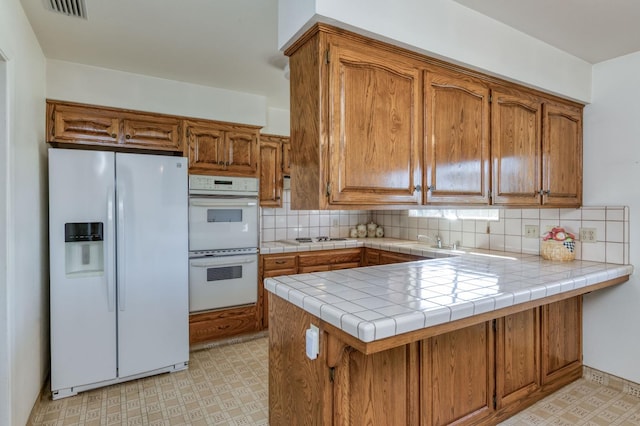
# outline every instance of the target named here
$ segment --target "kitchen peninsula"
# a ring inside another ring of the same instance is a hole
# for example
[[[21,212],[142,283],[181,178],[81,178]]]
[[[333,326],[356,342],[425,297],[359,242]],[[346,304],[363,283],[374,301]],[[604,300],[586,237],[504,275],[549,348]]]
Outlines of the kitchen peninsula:
[[[403,263],[269,278],[264,281],[269,297],[270,360],[269,371],[270,425],[294,424],[389,425],[496,424],[582,375],[582,294],[625,282],[633,271],[633,266],[582,261],[564,263],[542,260],[539,256],[477,250],[460,252],[437,251],[439,258]],[[315,360],[308,359],[305,351],[305,334],[312,324],[319,329],[319,353]],[[417,245],[378,244],[374,248],[415,253]]]

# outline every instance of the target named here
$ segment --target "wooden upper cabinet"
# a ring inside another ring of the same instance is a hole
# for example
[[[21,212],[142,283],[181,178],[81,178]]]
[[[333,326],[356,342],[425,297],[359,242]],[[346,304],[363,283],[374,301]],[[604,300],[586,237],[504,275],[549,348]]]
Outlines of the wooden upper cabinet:
[[[541,173],[542,159],[542,104],[540,99],[517,92],[505,92],[493,90],[491,108],[492,124],[491,128],[492,172],[493,179],[492,186],[492,201],[494,205],[512,204],[523,205],[539,205],[541,201],[541,191],[542,177]]]
[[[55,142],[85,144],[117,144],[119,139],[119,125],[120,121],[117,116],[109,111],[104,111],[67,105],[56,105],[48,104],[50,120],[48,122],[50,129],[48,133],[48,140]]]
[[[291,145],[288,137],[283,140],[282,145],[282,172],[284,176],[290,176],[291,172]]]
[[[483,83],[470,77],[454,74],[429,72],[425,72],[425,119],[426,149],[425,156],[426,174],[425,178],[426,204],[489,204],[489,88]]]
[[[282,148],[283,146],[281,137],[264,134],[260,136],[260,189],[259,194],[261,206],[270,207],[282,207],[282,202],[283,179],[282,174]]]
[[[362,45],[341,40],[328,46],[329,68],[329,178],[330,204],[336,205],[345,204],[420,204],[420,193],[414,189],[421,181],[419,160],[421,152],[419,104],[420,100],[420,73],[416,66],[403,57],[386,52],[379,52]]]
[[[189,168],[189,173],[202,174],[257,177],[259,150],[258,141],[259,127],[236,125],[211,121],[201,121],[185,120],[184,125],[185,140],[188,146]]]
[[[566,207],[579,207],[582,202],[582,112],[579,108],[548,103],[543,106],[543,136],[542,147],[543,173],[542,186],[543,194],[542,201],[543,205]]]
[[[337,209],[392,205],[417,205],[421,203],[421,193],[415,189],[421,182],[421,84],[418,63],[390,50],[382,50],[351,38],[319,31],[289,51],[291,72],[291,192],[293,209]]]
[[[127,118],[123,119],[124,144],[128,146],[151,147],[155,149],[161,149],[173,151],[182,151],[180,128],[181,121],[177,118],[169,117],[149,117],[131,118]]]
[[[115,148],[178,152],[182,151],[181,119],[177,117],[112,108],[54,101],[47,101],[47,140],[52,143],[57,143],[67,145],[90,145]]]

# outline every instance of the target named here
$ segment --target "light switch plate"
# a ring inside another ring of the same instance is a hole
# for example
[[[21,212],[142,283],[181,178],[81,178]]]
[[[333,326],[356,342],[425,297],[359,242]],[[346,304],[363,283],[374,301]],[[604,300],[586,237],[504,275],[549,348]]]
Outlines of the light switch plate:
[[[309,329],[306,330],[306,354],[309,359],[314,360],[316,359],[319,353],[319,330],[317,326],[311,324]]]

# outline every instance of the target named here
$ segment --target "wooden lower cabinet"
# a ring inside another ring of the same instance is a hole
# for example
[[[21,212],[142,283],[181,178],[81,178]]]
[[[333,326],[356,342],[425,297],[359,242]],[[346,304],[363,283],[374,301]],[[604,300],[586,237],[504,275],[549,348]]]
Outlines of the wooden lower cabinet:
[[[363,253],[362,266],[369,266],[391,264],[413,261],[429,259],[428,257],[414,255],[402,253],[391,252],[377,249],[365,248]]]
[[[189,316],[189,344],[195,344],[252,332],[258,332],[261,328],[261,313],[258,312],[258,304],[193,314]]]
[[[581,376],[581,295],[459,328],[446,327],[444,332],[425,338],[411,339],[411,334],[373,346],[363,345],[359,351],[348,344],[354,339],[278,296],[271,295],[270,306],[269,393],[271,425],[309,424],[320,425],[495,425]],[[305,355],[305,332],[312,323],[320,328],[320,352],[317,359],[311,360]]]
[[[494,394],[494,343],[491,322],[485,322],[422,340],[421,368],[418,372],[422,380],[421,388],[424,396],[421,400],[423,425],[475,424],[493,414],[494,410],[493,398]]]

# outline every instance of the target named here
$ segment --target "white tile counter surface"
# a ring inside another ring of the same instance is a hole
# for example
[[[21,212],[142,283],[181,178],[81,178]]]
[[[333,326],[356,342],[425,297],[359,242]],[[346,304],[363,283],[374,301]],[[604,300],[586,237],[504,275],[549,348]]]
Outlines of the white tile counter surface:
[[[477,250],[469,251],[450,251],[433,249],[424,244],[393,239],[372,239],[346,242],[322,243],[327,249],[364,246],[398,252],[434,257],[434,259],[395,264],[276,277],[265,279],[266,289],[364,342],[369,342],[538,299],[631,274],[633,266],[584,261],[562,262],[547,261],[536,255],[518,254]],[[261,253],[293,252],[320,249],[319,243],[303,246],[280,247],[277,243],[271,243],[271,247],[261,247]]]

